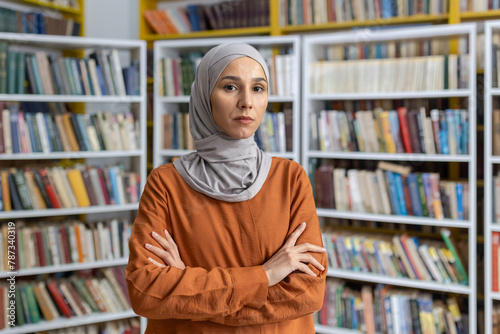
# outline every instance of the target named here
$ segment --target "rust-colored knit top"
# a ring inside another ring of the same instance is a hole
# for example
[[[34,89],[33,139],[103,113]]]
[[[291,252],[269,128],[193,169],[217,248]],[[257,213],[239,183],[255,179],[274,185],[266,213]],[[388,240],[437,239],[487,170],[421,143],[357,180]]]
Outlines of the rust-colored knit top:
[[[307,222],[307,227],[296,244],[307,242],[322,246],[321,235],[310,182],[303,168],[295,162],[275,157],[266,181],[258,194],[248,201],[232,203],[215,200],[193,190],[185,183],[172,164],[163,165],[152,171],[147,180],[129,243],[130,255],[126,276],[132,305],[135,312],[148,319],[147,333],[250,333],[303,334],[314,333],[312,313],[320,309],[323,301],[326,271],[320,272],[310,264],[309,266],[319,277],[314,277],[295,271],[277,285],[268,288],[267,276],[262,266],[282,245],[300,223]],[[187,268],[183,270],[168,266],[162,269],[150,263],[147,257],[163,261],[145,249],[145,242],[157,245],[150,232],[154,231],[162,235],[165,227],[178,245],[180,255]],[[313,253],[323,266],[328,267],[325,253]]]

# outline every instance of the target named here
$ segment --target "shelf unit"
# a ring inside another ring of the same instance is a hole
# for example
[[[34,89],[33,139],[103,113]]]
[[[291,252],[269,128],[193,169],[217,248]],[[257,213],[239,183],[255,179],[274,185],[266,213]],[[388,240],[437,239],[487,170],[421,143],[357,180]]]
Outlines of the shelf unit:
[[[298,121],[300,119],[299,108],[299,73],[300,64],[299,60],[300,40],[298,36],[284,36],[280,37],[269,36],[265,37],[253,37],[182,40],[156,41],[154,45],[155,76],[157,72],[156,64],[165,56],[176,57],[182,52],[195,51],[204,53],[213,47],[223,43],[242,42],[252,45],[257,48],[269,48],[290,47],[293,53],[293,81],[295,96],[269,96],[269,103],[280,102],[292,103],[293,127],[293,151],[283,153],[273,152],[267,152],[273,155],[290,159],[299,162],[300,142],[300,125]],[[167,158],[176,157],[190,152],[186,150],[166,150],[162,148],[162,142],[163,127],[162,115],[168,112],[177,111],[178,104],[189,104],[189,96],[160,96],[159,91],[159,80],[155,80],[154,87],[154,106],[153,153],[153,168],[165,163]]]
[[[485,329],[485,334],[489,334],[493,333],[493,302],[500,302],[500,293],[493,292],[492,271],[492,232],[500,232],[500,225],[498,221],[495,221],[495,199],[493,173],[494,173],[494,166],[500,164],[500,157],[493,155],[493,137],[494,133],[493,124],[493,99],[498,99],[500,96],[500,89],[493,86],[492,74],[493,68],[492,50],[493,38],[493,34],[500,34],[500,20],[494,21],[487,21],[484,28],[485,40],[485,60],[484,83],[484,125],[484,185],[484,251],[485,255],[484,268],[485,283],[484,287]]]
[[[80,24],[80,36],[85,36],[85,0],[76,0],[77,8],[62,5],[52,2],[41,0],[2,0],[0,3],[0,8],[3,3],[8,3],[17,4],[23,7],[29,7],[42,10],[59,13],[66,19],[72,19]]]
[[[96,152],[88,151],[40,153],[24,153],[0,154],[0,162],[5,168],[12,160],[19,164],[30,164],[33,160],[39,163],[62,159],[66,161],[85,159],[85,164],[100,166],[105,166],[109,164],[122,163],[127,171],[132,171],[140,174],[140,183],[137,185],[142,192],[146,179],[146,42],[137,40],[120,40],[59,36],[4,33],[0,33],[0,40],[8,43],[9,47],[18,50],[42,50],[48,53],[61,54],[68,51],[84,55],[100,49],[117,49],[122,67],[133,60],[139,60],[139,96],[107,96],[59,95],[36,95],[26,94],[0,95],[0,100],[5,102],[16,101],[75,103],[80,111],[91,114],[98,111],[106,110],[113,111],[131,111],[139,128],[138,149],[127,151],[102,151]],[[107,205],[83,207],[39,210],[17,210],[0,212],[0,221],[5,222],[20,219],[65,216],[85,215],[85,220],[94,221],[112,218],[125,217],[132,222],[138,207],[138,203],[117,205]],[[94,314],[72,318],[70,323],[65,317],[52,321],[47,321],[0,330],[1,334],[23,333],[56,329],[110,321],[136,317],[132,310],[114,314],[110,313]],[[100,261],[23,269],[19,269],[16,273],[17,277],[33,276],[56,273],[126,265],[128,258]],[[2,272],[1,277],[9,277],[8,273]]]
[[[389,223],[424,225],[440,227],[453,227],[467,230],[469,265],[467,269],[469,280],[469,286],[444,284],[406,279],[396,279],[374,274],[359,273],[342,270],[329,270],[329,276],[358,281],[391,284],[402,287],[410,287],[437,292],[445,291],[466,296],[468,300],[470,334],[476,331],[476,241],[476,167],[476,90],[475,76],[470,74],[467,89],[409,93],[405,92],[339,94],[311,94],[309,78],[302,78],[302,164],[309,174],[313,173],[310,164],[311,159],[330,159],[388,161],[416,161],[463,162],[468,164],[469,202],[469,220],[436,219],[425,217],[386,215],[340,211],[331,209],[317,209],[318,217],[323,218],[338,218]],[[386,99],[391,100],[433,98],[454,98],[459,97],[467,99],[469,114],[469,155],[443,155],[337,152],[322,152],[310,150],[310,113],[324,109],[324,102],[335,100],[363,100]],[[476,64],[475,51],[476,28],[475,24],[442,25],[438,30],[434,27],[420,27],[395,29],[379,31],[361,30],[339,33],[308,35],[303,38],[302,73],[310,73],[310,64],[323,58],[322,47],[329,45],[338,45],[392,41],[439,38],[452,39],[459,37],[467,37],[469,48],[469,73],[475,73]],[[317,333],[357,333],[356,331],[318,326]]]

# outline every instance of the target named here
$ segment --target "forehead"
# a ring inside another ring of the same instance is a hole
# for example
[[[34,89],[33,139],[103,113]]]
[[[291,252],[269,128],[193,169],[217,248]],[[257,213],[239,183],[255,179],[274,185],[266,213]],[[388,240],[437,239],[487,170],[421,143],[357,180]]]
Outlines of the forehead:
[[[226,75],[242,74],[246,74],[254,76],[258,76],[265,77],[265,74],[263,69],[259,62],[249,57],[242,57],[235,59],[228,64],[223,71],[220,76],[221,79]]]

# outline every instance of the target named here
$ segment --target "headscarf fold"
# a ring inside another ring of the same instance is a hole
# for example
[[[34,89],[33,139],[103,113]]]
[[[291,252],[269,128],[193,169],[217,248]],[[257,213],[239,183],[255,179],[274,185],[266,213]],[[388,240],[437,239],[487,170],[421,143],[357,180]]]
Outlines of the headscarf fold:
[[[196,77],[192,85],[189,107],[189,117],[190,131],[193,138],[196,151],[182,156],[174,162],[174,166],[186,183],[194,190],[212,198],[229,202],[238,202],[251,199],[259,192],[267,177],[271,166],[272,157],[260,150],[254,140],[254,135],[245,139],[235,139],[226,134],[217,126],[213,117],[210,102],[211,93],[220,75],[230,62],[241,57],[250,57],[259,63],[262,67],[268,81],[269,75],[265,61],[259,52],[250,45],[243,43],[235,43],[233,44],[223,44],[213,48],[205,55],[198,66]]]

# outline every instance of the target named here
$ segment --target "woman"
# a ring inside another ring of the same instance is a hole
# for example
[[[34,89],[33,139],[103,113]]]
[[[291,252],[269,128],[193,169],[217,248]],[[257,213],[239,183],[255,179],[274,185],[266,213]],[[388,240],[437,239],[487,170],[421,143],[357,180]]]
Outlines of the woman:
[[[195,142],[196,152],[183,156],[172,164],[165,164],[152,171],[145,187],[129,243],[130,255],[126,276],[134,312],[149,319],[146,333],[314,333],[312,313],[320,309],[323,299],[327,260],[324,250],[310,183],[303,168],[295,162],[270,156],[259,150],[253,138],[268,104],[268,71],[264,60],[257,50],[245,43],[216,46],[206,54],[198,67],[189,105],[190,129]]]

